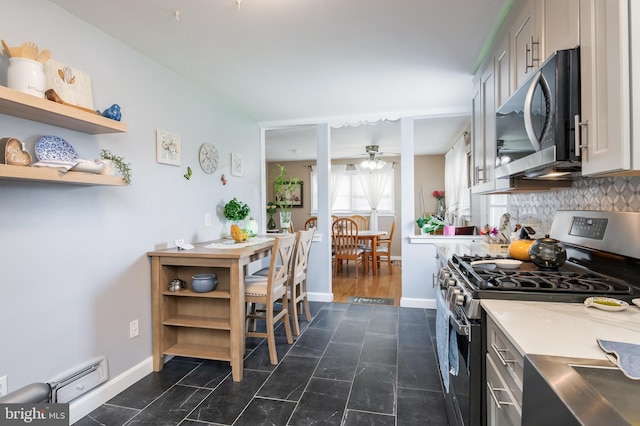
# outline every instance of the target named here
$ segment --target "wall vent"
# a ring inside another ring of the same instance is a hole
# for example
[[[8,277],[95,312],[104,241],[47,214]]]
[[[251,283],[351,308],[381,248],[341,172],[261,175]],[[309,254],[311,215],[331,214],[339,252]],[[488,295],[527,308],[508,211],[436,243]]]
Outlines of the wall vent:
[[[108,369],[106,357],[102,356],[91,360],[84,364],[66,372],[58,376],[49,383],[51,390],[51,402],[56,403],[66,403],[86,393],[104,382],[108,379]]]

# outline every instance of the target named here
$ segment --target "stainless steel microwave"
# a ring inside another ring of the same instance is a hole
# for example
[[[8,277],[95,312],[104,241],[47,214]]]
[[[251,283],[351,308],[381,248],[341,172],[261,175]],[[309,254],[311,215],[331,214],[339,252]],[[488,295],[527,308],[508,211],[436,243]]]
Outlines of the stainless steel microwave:
[[[580,115],[580,66],[579,47],[572,49],[557,51],[545,61],[542,65],[496,112],[496,137],[497,141],[496,178],[519,177],[538,179],[573,179],[581,173],[580,151],[577,147],[576,128]]]

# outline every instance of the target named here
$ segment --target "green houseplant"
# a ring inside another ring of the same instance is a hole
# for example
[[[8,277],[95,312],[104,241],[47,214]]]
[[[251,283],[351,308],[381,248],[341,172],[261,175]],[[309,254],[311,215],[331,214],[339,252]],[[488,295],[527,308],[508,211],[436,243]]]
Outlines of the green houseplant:
[[[290,229],[291,221],[291,211],[295,198],[294,198],[296,191],[300,188],[301,183],[299,178],[290,178],[285,167],[285,166],[278,164],[274,177],[275,201],[280,210],[280,215],[281,227],[285,232]]]
[[[115,155],[106,149],[102,149],[100,152],[101,159],[109,161],[117,170],[121,175],[124,181],[127,185],[131,185],[131,177],[132,173],[130,163],[124,161],[124,157]]]
[[[438,230],[443,229],[447,222],[445,222],[434,215],[430,215],[425,218],[419,218],[415,221],[424,234],[435,234]]]
[[[247,218],[250,212],[249,206],[245,203],[238,200],[235,197],[225,204],[223,213],[225,218],[234,222],[237,223]]]

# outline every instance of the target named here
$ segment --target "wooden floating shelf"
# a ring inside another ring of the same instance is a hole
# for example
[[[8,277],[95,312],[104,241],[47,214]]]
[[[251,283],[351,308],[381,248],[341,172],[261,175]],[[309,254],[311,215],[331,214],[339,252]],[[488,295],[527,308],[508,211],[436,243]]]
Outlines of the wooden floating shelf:
[[[119,133],[127,131],[127,125],[124,123],[66,105],[43,99],[2,86],[0,86],[0,113],[69,129],[89,134],[96,134]]]
[[[0,164],[0,179],[19,180],[65,184],[86,185],[93,185],[120,186],[125,184],[122,178],[118,176],[69,171],[64,173],[56,169],[49,168],[29,167]]]

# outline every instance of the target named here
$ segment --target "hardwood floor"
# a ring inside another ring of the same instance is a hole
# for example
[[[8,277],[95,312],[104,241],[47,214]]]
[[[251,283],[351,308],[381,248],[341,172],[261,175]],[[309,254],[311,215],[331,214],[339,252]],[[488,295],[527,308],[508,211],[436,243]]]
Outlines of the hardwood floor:
[[[392,272],[389,273],[386,263],[381,264],[377,276],[374,277],[369,269],[368,274],[363,274],[360,268],[356,279],[354,262],[349,262],[348,267],[345,261],[341,271],[333,278],[332,285],[332,289],[334,297],[334,302],[347,303],[347,299],[351,296],[373,297],[380,298],[394,298],[394,306],[400,306],[401,290],[401,269],[400,262],[396,262],[396,265],[392,267]]]

